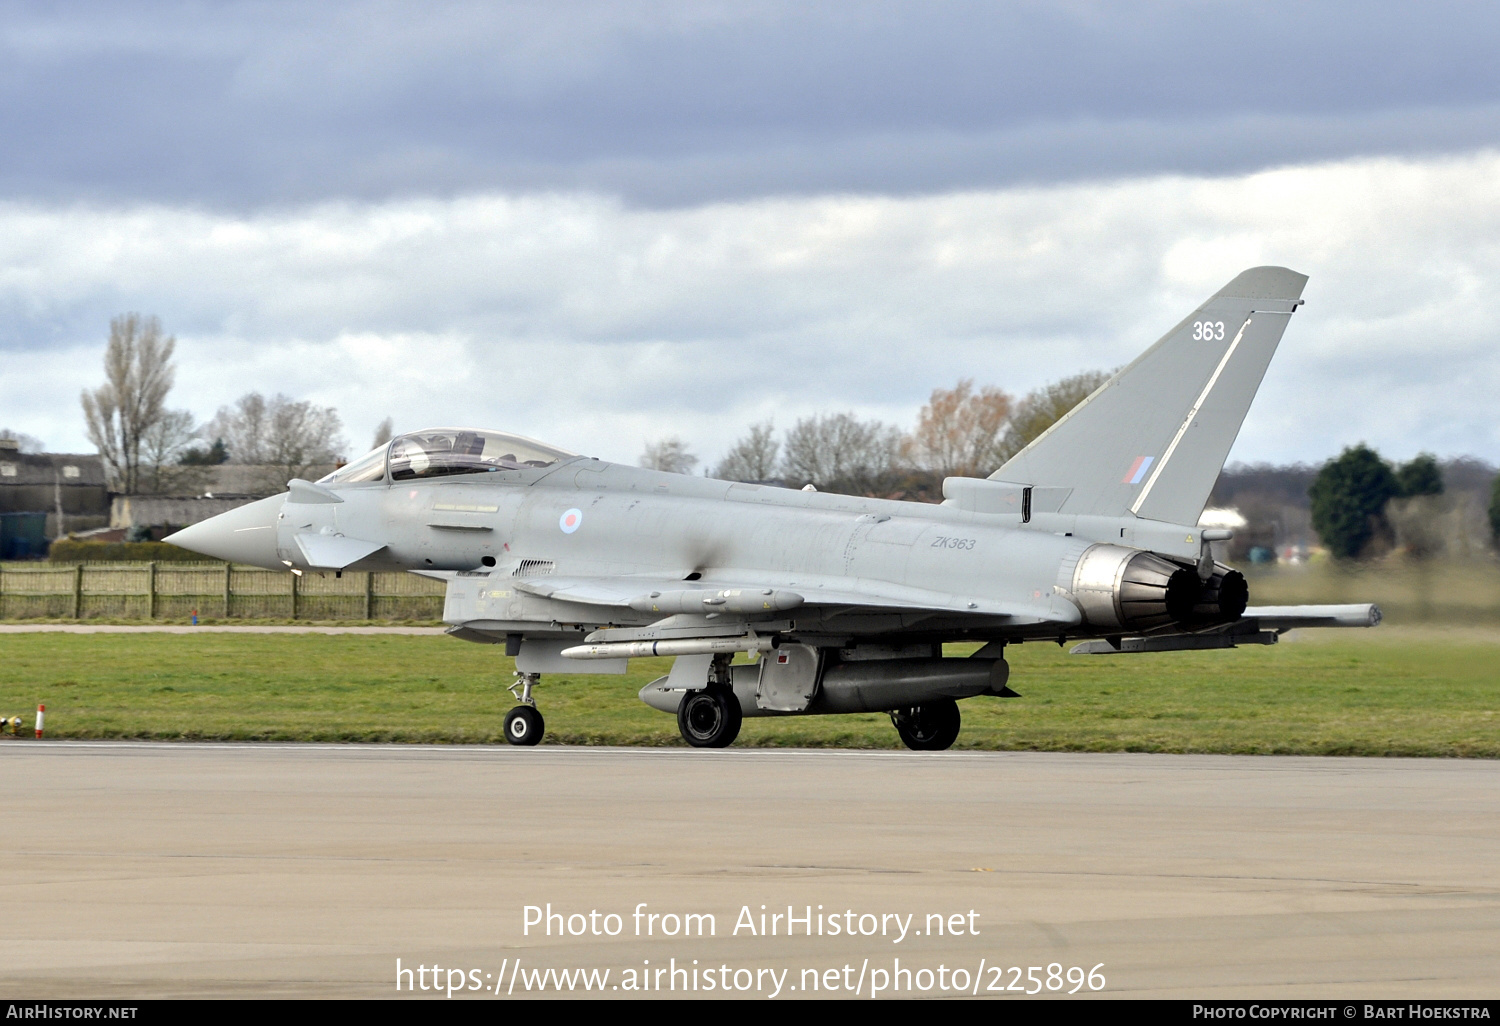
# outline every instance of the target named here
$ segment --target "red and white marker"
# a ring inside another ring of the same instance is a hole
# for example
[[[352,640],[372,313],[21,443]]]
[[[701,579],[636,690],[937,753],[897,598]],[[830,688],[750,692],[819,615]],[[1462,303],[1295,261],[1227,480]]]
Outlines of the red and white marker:
[[[35,730],[35,735],[37,739],[41,739],[43,735],[45,704],[39,704],[37,712]]]

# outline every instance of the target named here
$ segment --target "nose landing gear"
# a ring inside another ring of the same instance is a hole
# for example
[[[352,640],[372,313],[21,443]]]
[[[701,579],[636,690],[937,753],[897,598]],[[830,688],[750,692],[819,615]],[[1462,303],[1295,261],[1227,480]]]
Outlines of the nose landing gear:
[[[519,704],[505,715],[503,726],[505,738],[508,743],[519,746],[535,746],[541,742],[545,729],[545,723],[532,696],[532,687],[540,681],[540,674],[516,671],[517,681],[508,688]]]

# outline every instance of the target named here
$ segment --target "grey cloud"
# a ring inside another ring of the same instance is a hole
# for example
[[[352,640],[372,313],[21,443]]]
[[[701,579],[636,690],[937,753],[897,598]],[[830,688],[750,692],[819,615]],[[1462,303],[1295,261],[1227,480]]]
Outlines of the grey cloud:
[[[877,3],[842,5],[771,3],[546,4],[82,5],[9,8],[0,24],[0,138],[7,139],[0,194],[38,198],[148,199],[229,206],[520,189],[598,190],[661,206],[773,194],[854,191],[913,193],[1155,172],[1221,173],[1344,155],[1474,148],[1497,139],[1500,74],[1491,52],[1500,10],[1482,3],[1180,3]]]
[[[81,445],[76,394],[96,379],[108,316],[130,308],[157,314],[180,341],[179,403],[203,418],[244,391],[284,392],[338,407],[356,438],[391,413],[402,426],[457,420],[512,428],[605,458],[634,459],[643,440],[676,432],[712,459],[749,423],[845,409],[907,425],[933,388],[970,376],[1017,393],[1082,369],[1114,367],[1131,358],[1243,267],[1282,262],[1313,275],[1306,299],[1246,426],[1236,459],[1316,459],[1362,438],[1403,459],[1419,449],[1500,458],[1492,395],[1500,391],[1500,352],[1494,345],[1500,275],[1500,153],[1421,160],[1370,159],[1212,179],[1177,176],[925,196],[778,198],[657,211],[581,195],[485,195],[366,204],[343,202],[240,216],[159,206],[0,204],[0,358],[20,372],[0,375],[0,408],[7,423],[57,444]]]

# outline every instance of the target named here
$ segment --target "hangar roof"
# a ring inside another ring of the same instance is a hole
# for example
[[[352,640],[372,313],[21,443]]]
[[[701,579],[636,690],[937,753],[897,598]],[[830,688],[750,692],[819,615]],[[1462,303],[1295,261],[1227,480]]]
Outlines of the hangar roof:
[[[107,482],[102,458],[96,454],[24,453],[8,449],[0,449],[0,487],[49,485],[105,487]]]

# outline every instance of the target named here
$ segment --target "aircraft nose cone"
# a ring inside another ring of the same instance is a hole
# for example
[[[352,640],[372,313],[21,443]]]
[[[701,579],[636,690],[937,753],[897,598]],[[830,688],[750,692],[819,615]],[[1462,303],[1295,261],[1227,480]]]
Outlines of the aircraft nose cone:
[[[286,498],[284,494],[259,500],[187,527],[163,539],[171,544],[226,561],[278,569],[282,568],[277,549],[276,526],[279,513]]]

